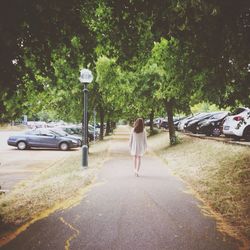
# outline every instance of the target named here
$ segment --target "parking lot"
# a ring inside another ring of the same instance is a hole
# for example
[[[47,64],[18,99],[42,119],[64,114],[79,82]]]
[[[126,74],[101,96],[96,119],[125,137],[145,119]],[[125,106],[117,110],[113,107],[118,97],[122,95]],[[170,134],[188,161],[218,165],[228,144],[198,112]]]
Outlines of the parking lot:
[[[37,174],[47,168],[51,166],[57,162],[66,158],[73,154],[76,154],[79,150],[79,148],[66,151],[62,151],[55,149],[37,149],[23,150],[19,150],[15,147],[8,146],[7,143],[8,136],[17,134],[22,132],[10,131],[0,131],[0,185],[2,190],[9,190],[13,188],[16,184],[23,180],[26,180],[35,174]]]
[[[66,151],[62,151],[55,149],[39,149],[19,150],[15,147],[7,146],[7,140],[9,136],[18,134],[23,132],[21,131],[12,131],[0,130],[0,185],[2,190],[9,190],[13,188],[16,184],[23,180],[26,180],[35,174],[37,174],[47,168],[48,168],[57,162],[62,161],[66,158],[73,154],[76,154],[80,150],[79,148]],[[201,135],[197,134],[187,133],[187,135],[201,138],[202,139],[210,139],[233,144],[238,144],[244,146],[250,146],[250,142],[247,142],[243,140],[238,141],[234,141],[233,139],[224,137],[224,136],[217,137]]]

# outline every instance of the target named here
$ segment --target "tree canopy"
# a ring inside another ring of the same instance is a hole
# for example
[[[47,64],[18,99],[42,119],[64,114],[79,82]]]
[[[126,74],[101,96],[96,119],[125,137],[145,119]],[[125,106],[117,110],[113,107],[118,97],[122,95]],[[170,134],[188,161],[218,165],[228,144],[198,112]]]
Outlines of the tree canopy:
[[[96,80],[89,86],[90,99],[89,111],[96,109],[102,118],[108,120],[117,120],[122,118],[132,120],[137,116],[152,117],[158,113],[163,113],[171,105],[171,113],[179,111],[188,112],[190,104],[205,100],[221,106],[250,105],[250,4],[248,0],[213,0],[209,1],[201,0],[168,0],[164,1],[134,0],[74,0],[70,1],[4,0],[0,12],[0,52],[1,56],[0,73],[0,120],[18,119],[22,114],[34,115],[42,111],[51,111],[58,118],[70,121],[82,121],[82,87],[78,80],[81,67],[87,67],[93,71]]]

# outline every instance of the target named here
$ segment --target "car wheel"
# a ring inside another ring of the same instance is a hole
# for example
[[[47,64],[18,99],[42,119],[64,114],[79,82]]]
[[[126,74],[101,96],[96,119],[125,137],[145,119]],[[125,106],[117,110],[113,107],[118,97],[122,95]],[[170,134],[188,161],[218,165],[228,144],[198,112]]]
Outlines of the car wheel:
[[[248,127],[246,127],[244,131],[244,138],[246,141],[250,141],[250,126]]]
[[[214,128],[212,132],[212,135],[216,137],[219,137],[221,134],[221,132],[219,128]]]
[[[59,148],[63,151],[67,151],[69,149],[69,145],[65,142],[62,142],[59,147],[61,147]]]
[[[17,147],[19,150],[25,150],[27,147],[27,143],[23,141],[19,141],[21,142],[18,142]]]

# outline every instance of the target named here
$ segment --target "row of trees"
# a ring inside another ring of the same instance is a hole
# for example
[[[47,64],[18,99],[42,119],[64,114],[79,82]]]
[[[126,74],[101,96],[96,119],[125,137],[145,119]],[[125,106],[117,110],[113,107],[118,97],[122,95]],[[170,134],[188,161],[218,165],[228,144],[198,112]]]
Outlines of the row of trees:
[[[250,81],[250,6],[249,0],[226,0],[215,0],[211,1],[199,0],[138,1],[134,0],[95,0],[49,1],[27,0],[21,1],[15,0],[10,3],[6,2],[0,13],[0,30],[1,34],[0,45],[1,54],[0,75],[0,119],[4,120],[13,119],[23,114],[33,115],[43,110],[50,110],[59,119],[79,122],[82,118],[82,87],[78,80],[81,67],[88,67],[94,72],[95,81],[89,85],[90,95],[90,110],[94,109],[98,112],[100,122],[109,124],[121,118],[131,120],[138,116],[154,118],[156,114],[166,112],[171,125],[174,112],[188,112],[191,103],[206,100],[221,106],[249,105]],[[174,129],[170,126],[171,143],[175,143]]]

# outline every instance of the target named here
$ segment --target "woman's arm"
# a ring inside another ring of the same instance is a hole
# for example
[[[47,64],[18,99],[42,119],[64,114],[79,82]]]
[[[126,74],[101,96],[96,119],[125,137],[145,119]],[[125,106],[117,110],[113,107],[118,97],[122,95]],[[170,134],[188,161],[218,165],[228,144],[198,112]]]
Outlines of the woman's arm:
[[[132,130],[130,135],[129,144],[129,148],[131,151],[133,140],[133,130]]]
[[[147,148],[147,135],[145,129],[143,133],[144,133],[144,145],[146,151]]]

